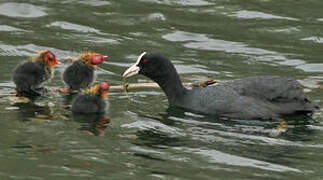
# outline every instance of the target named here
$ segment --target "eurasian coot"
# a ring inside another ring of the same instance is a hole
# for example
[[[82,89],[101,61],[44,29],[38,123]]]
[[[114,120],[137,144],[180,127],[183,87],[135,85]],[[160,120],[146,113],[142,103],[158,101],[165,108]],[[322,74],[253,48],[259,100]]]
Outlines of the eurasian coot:
[[[77,91],[81,89],[90,87],[93,82],[95,79],[95,72],[96,66],[104,61],[107,56],[102,55],[97,53],[87,52],[81,54],[80,58],[71,65],[67,67],[63,74],[63,78],[64,82],[68,85],[68,88],[72,91]]]
[[[18,65],[15,69],[13,73],[13,81],[16,86],[17,96],[38,96],[43,95],[46,91],[44,87],[43,88],[43,83],[47,81],[51,78],[53,73],[52,69],[58,62],[54,54],[48,50],[44,50],[39,52],[28,60]]]
[[[101,82],[103,83],[98,84],[87,90],[83,93],[76,95],[76,96],[72,101],[72,109],[71,109],[73,113],[104,113],[106,109],[106,103],[104,99],[107,97],[107,93],[109,89],[109,85],[105,82]]]
[[[199,113],[221,116],[238,119],[278,119],[283,115],[298,113],[306,114],[313,111],[318,108],[305,96],[300,85],[296,80],[287,77],[271,76],[250,77],[217,84],[216,86],[199,87],[188,89],[184,87],[174,66],[169,59],[157,53],[142,53],[138,58],[136,63],[124,72],[123,77],[129,77],[137,74],[141,74],[149,78],[158,83],[167,96],[170,106],[177,107]]]

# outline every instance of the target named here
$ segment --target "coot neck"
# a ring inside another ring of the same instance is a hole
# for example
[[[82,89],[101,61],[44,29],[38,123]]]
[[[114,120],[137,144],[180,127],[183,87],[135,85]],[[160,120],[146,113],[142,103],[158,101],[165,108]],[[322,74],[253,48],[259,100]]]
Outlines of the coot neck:
[[[181,101],[182,98],[185,94],[187,90],[183,85],[177,72],[172,63],[167,69],[167,70],[162,72],[165,72],[158,75],[158,73],[153,77],[150,78],[153,80],[159,85],[166,95],[170,104],[173,105]]]

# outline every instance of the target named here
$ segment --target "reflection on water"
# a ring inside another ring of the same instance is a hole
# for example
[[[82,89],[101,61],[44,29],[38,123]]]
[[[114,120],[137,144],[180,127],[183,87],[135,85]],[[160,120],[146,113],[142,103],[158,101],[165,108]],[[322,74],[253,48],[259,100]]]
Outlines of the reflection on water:
[[[10,32],[15,31],[26,31],[22,29],[21,29],[6,25],[0,25],[0,31],[6,31]]]
[[[45,102],[36,102],[32,100],[25,100],[17,101],[16,103],[11,100],[12,104],[11,107],[16,107],[14,108],[6,108],[6,110],[10,110],[12,113],[12,118],[24,121],[32,121],[36,122],[37,121],[41,122],[45,120],[53,120],[54,118],[53,109],[52,111],[51,103],[46,104]]]
[[[87,33],[100,33],[100,31],[94,28],[89,27],[81,25],[71,23],[62,21],[58,21],[54,22],[48,25],[47,27],[59,27],[63,29],[70,30],[71,30]]]
[[[323,63],[313,63],[309,64],[306,64],[297,66],[296,68],[300,69],[306,72],[323,72]]]
[[[304,38],[300,40],[308,41],[312,41],[318,43],[323,43],[323,38],[321,37],[317,37],[311,36],[313,37]]]
[[[278,19],[293,20],[295,21],[299,20],[295,18],[285,17],[269,14],[261,12],[253,11],[242,10],[242,11],[235,12],[232,16],[234,16],[238,18],[245,19]]]
[[[0,5],[0,15],[3,15],[11,17],[33,18],[35,18],[45,16],[48,14],[45,12],[46,8],[25,3],[5,3]]]
[[[145,2],[161,4],[174,5],[191,6],[202,6],[209,5],[212,3],[202,0],[139,0]]]
[[[107,124],[111,121],[110,120],[108,116],[104,114],[73,114],[73,116],[72,116],[74,121],[77,122],[81,124],[81,126],[80,130],[84,131],[91,135],[98,136],[102,136]]]
[[[181,151],[195,153],[204,156],[209,159],[209,162],[213,163],[217,163],[233,165],[238,166],[246,166],[258,168],[268,170],[282,172],[286,171],[290,171],[299,173],[303,172],[301,170],[275,164],[265,162],[246,158],[228,154],[214,150],[191,149],[180,148],[176,148],[176,150]]]

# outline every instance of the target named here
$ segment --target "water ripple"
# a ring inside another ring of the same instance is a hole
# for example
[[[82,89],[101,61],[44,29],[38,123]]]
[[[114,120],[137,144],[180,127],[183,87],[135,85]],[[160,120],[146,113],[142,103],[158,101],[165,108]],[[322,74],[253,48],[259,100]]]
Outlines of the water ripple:
[[[77,2],[88,5],[95,6],[104,6],[111,5],[111,2],[98,0],[92,0],[90,1],[77,1]]]
[[[212,159],[209,159],[209,162],[214,163],[220,163],[229,165],[240,166],[244,166],[263,169],[266,170],[274,171],[279,172],[284,172],[289,171],[301,173],[302,172],[301,170],[285,166],[266,162],[264,161],[256,160],[226,153],[221,152],[216,150],[211,150],[199,149],[189,148],[179,147],[174,149],[181,151],[198,154]]]
[[[49,27],[58,27],[62,29],[68,30],[79,31],[77,32],[92,33],[96,33],[100,34],[101,32],[98,30],[94,28],[82,25],[75,24],[63,21],[57,21],[52,23],[46,26]]]
[[[196,33],[181,31],[176,31],[164,35],[161,37],[169,41],[176,42],[183,42],[185,47],[193,49],[201,50],[214,51],[222,51],[228,53],[246,55],[251,56],[255,59],[261,61],[277,61],[281,64],[292,65],[294,66],[306,63],[302,60],[294,59],[290,59],[283,55],[277,52],[254,47],[250,47],[246,44],[241,42],[235,42],[218,39],[213,39],[204,34]]]
[[[240,42],[234,42],[209,38],[204,34],[195,33],[180,31],[175,31],[175,32],[164,35],[162,37],[167,40],[175,42],[189,42],[183,45],[185,46],[185,47],[202,50],[209,50],[222,51],[230,53],[239,53],[243,54],[260,55],[269,55],[278,54],[274,52],[258,48],[249,47],[245,44]]]
[[[305,64],[297,66],[295,67],[298,69],[300,69],[306,72],[323,72],[323,63],[308,63],[310,64]]]
[[[234,12],[234,14],[229,16],[233,16],[242,19],[282,19],[296,21],[300,20],[296,18],[295,18],[279,16],[265,13],[256,11],[241,10],[241,11]]]
[[[147,153],[158,154],[166,154],[164,152],[156,151],[158,150],[146,149],[145,148],[138,146],[133,146],[129,148],[131,150],[143,153]]]
[[[31,4],[23,3],[5,3],[0,5],[0,14],[3,15],[10,17],[30,18],[35,18],[45,16],[48,14],[45,12],[46,8],[40,6],[36,6]]]
[[[160,123],[161,122],[153,121],[149,119],[149,120],[144,121],[140,120],[137,121],[129,124],[125,124],[121,126],[124,128],[136,128],[142,130],[154,130],[156,131],[165,133],[169,135],[176,136],[174,137],[181,136],[185,136],[185,133],[181,130],[175,127],[171,127]]]
[[[6,31],[10,32],[15,31],[27,31],[22,29],[21,29],[6,25],[0,25],[0,31]]]
[[[323,38],[321,37],[316,36],[312,36],[310,37],[301,39],[301,40],[308,41],[312,41],[316,43],[323,43]]]
[[[190,6],[202,6],[211,5],[211,3],[203,0],[141,0],[139,1],[145,2],[161,4],[171,5],[175,5]]]
[[[78,54],[74,52],[62,50],[50,47],[43,46],[39,46],[34,44],[18,45],[16,46],[12,45],[2,44],[0,40],[0,55],[5,56],[30,56],[36,52],[42,50],[46,49],[51,51],[57,56],[62,57],[73,56],[77,56]]]

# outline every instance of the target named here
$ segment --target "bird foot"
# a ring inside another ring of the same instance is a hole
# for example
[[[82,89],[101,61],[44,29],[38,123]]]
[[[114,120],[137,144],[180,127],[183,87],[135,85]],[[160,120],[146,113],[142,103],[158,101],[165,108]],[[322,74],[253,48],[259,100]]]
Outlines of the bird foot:
[[[129,83],[125,83],[123,86],[126,92],[128,92]]]
[[[67,88],[58,88],[57,91],[62,94],[68,94],[69,93],[69,89]]]
[[[61,60],[61,62],[68,62],[72,63],[78,60],[78,58],[77,57],[73,57],[70,56],[66,57],[66,58]]]
[[[217,83],[218,82],[214,79],[208,79],[210,80],[205,80],[201,82],[192,84],[193,86],[202,87],[206,87],[213,84]]]
[[[74,94],[79,92],[80,91],[74,90],[72,90],[68,88],[58,88],[57,91],[62,94]]]

